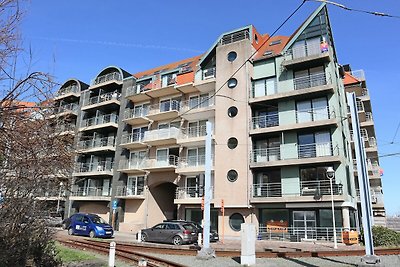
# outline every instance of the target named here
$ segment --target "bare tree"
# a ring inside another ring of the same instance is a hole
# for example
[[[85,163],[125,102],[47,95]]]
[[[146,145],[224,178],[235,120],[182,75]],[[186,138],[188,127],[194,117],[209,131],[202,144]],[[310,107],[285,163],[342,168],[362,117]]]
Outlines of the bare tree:
[[[0,86],[5,89],[4,94],[0,99],[0,266],[24,266],[28,260],[33,261],[36,266],[57,266],[61,263],[55,257],[56,253],[52,239],[53,232],[47,226],[43,215],[48,209],[46,196],[54,195],[54,191],[58,192],[61,181],[67,189],[72,166],[73,152],[72,145],[73,141],[71,136],[59,134],[54,126],[56,116],[52,116],[51,97],[52,90],[55,84],[49,75],[38,71],[32,71],[29,64],[20,68],[17,63],[24,52],[19,47],[18,25],[21,18],[21,13],[18,0],[0,0]],[[14,73],[26,73],[18,78]],[[31,59],[29,54],[27,63]]]

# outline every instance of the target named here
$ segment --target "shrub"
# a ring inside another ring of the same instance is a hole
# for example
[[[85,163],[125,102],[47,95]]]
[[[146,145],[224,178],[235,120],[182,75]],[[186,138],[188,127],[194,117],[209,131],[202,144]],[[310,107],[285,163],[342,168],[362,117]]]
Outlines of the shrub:
[[[372,232],[373,236],[374,246],[400,246],[400,233],[382,226],[373,226],[372,228]]]

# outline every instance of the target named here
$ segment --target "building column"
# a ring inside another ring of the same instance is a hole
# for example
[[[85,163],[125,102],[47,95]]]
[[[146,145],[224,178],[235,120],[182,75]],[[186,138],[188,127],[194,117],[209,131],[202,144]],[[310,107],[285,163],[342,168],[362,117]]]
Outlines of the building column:
[[[349,207],[342,207],[342,214],[343,228],[351,229],[350,228],[350,222]]]

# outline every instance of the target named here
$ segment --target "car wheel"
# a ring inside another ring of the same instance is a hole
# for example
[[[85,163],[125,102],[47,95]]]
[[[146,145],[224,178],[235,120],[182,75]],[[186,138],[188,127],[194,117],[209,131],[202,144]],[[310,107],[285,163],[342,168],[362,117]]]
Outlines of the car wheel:
[[[67,229],[67,225],[64,221],[64,223],[62,223],[62,229],[65,229],[63,230]]]
[[[146,234],[144,233],[142,233],[141,236],[141,241],[143,242],[147,242],[148,238]]]
[[[74,231],[73,228],[69,228],[68,231],[69,236],[70,235],[74,235]]]
[[[183,241],[181,237],[179,236],[174,236],[172,242],[173,240],[173,244],[176,245],[182,245]]]
[[[96,236],[94,230],[91,230],[89,233],[89,237],[92,238],[94,238]]]

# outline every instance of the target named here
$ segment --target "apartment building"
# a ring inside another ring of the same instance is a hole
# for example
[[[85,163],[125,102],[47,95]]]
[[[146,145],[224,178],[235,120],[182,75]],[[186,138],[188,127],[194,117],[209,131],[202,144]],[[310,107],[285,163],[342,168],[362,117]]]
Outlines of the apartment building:
[[[384,206],[382,183],[381,179],[382,171],[380,167],[377,147],[377,143],[370,96],[366,82],[365,75],[363,70],[357,70],[353,71],[349,65],[344,65],[345,76],[343,81],[344,83],[346,92],[354,92],[357,98],[357,107],[360,123],[360,129],[364,144],[367,161],[368,176],[370,183],[371,194],[374,223],[376,225],[386,225],[386,214]],[[360,195],[358,187],[357,166],[354,159],[354,172],[358,204],[360,207]],[[354,147],[352,129],[350,124],[351,141],[352,147]],[[355,153],[353,149],[353,160],[355,157]],[[360,212],[361,207],[357,208]],[[350,118],[349,121],[351,123]]]
[[[67,212],[94,212],[113,222],[120,231],[136,232],[142,228],[149,227],[165,219],[181,219],[202,221],[201,205],[204,188],[206,121],[212,122],[212,182],[211,227],[228,237],[240,236],[240,223],[246,222],[256,224],[260,233],[271,231],[294,233],[304,239],[314,239],[322,229],[332,236],[331,195],[334,200],[336,224],[337,228],[354,228],[357,224],[357,185],[354,178],[350,130],[342,74],[338,63],[326,6],[322,3],[291,36],[273,36],[258,33],[252,25],[221,34],[204,54],[135,74],[130,74],[118,67],[107,67],[96,76],[89,86],[76,80],[69,80],[60,89],[76,86],[80,99],[75,132],[78,155],[73,176],[75,181],[69,197]],[[335,171],[332,188],[326,174],[327,167],[333,167]]]

